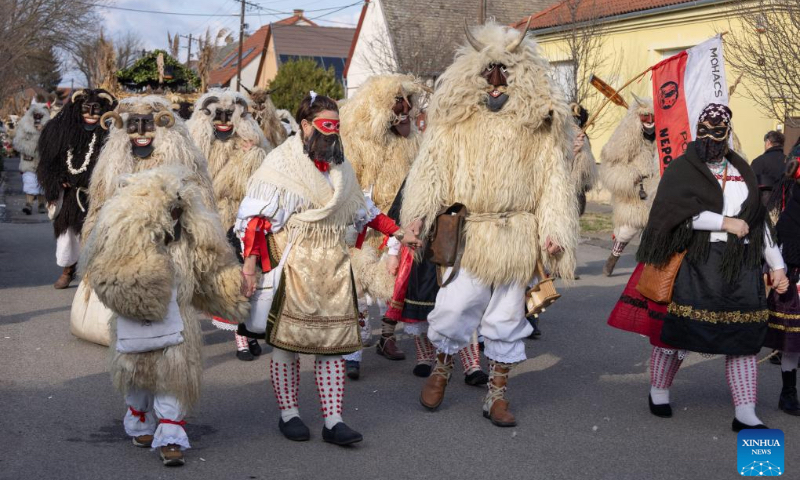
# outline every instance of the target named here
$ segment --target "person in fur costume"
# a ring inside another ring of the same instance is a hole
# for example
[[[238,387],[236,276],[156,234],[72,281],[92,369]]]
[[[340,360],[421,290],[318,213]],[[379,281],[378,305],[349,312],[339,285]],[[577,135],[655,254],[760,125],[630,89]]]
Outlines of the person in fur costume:
[[[50,119],[50,113],[44,104],[33,103],[20,120],[13,142],[14,149],[20,153],[20,170],[23,182],[23,191],[26,195],[26,201],[23,211],[27,216],[32,214],[34,201],[38,201],[38,213],[46,213],[46,207],[44,193],[37,179],[36,172],[39,161],[38,142],[43,127]]]
[[[316,355],[315,376],[324,418],[323,440],[340,446],[362,441],[362,435],[349,427],[341,420],[345,370],[342,355],[360,350],[362,343],[359,327],[352,268],[345,239],[350,227],[360,232],[357,244],[362,241],[367,226],[410,243],[419,243],[413,235],[404,236],[404,232],[363,194],[350,163],[345,159],[339,134],[338,106],[334,100],[311,92],[300,104],[297,116],[301,126],[301,133],[289,139],[271,153],[249,182],[246,196],[239,210],[236,231],[244,246],[244,273],[247,294],[253,296],[253,312],[262,316],[267,342],[274,347],[271,362],[271,379],[281,413],[278,429],[291,441],[307,441],[310,437],[309,429],[300,418],[298,407],[299,353]],[[276,285],[273,298],[264,295]],[[266,304],[261,311],[262,299]]]
[[[212,89],[197,100],[192,116],[188,123],[190,134],[208,160],[208,170],[212,180],[214,193],[223,226],[229,232],[235,223],[238,208],[245,195],[247,181],[260,166],[272,148],[266,139],[259,125],[250,112],[247,99],[241,94],[228,89]],[[261,353],[261,348],[255,339],[248,339],[235,333],[237,326],[235,322],[222,318],[213,318],[213,323],[217,328],[234,332],[236,343],[236,355],[240,360],[251,361]],[[235,237],[228,235],[234,244]],[[235,250],[239,251],[239,245],[234,245]]]
[[[89,195],[92,200],[84,227],[84,234],[89,235],[104,204],[116,191],[119,179],[123,175],[140,172],[166,165],[182,165],[194,173],[196,182],[203,187],[202,196],[206,208],[215,209],[216,205],[205,158],[189,134],[185,122],[171,110],[171,106],[167,99],[154,95],[139,97],[130,97],[123,99],[115,110],[104,114],[101,120],[101,127],[109,131],[107,140],[101,151],[90,182]]]
[[[581,105],[573,102],[570,106],[576,126],[576,134],[574,148],[574,158],[571,169],[571,177],[576,187],[578,199],[579,214],[583,215],[586,205],[586,194],[596,185],[598,177],[598,170],[589,139],[582,130],[588,121],[589,115],[588,111]]]
[[[251,91],[247,90],[251,100],[255,106],[253,115],[260,126],[266,138],[273,148],[278,146],[284,142],[288,136],[287,130],[284,126],[270,97],[271,91],[259,88]]]
[[[534,282],[538,260],[553,272],[570,281],[574,276],[578,238],[578,213],[575,188],[569,176],[568,165],[573,154],[574,130],[571,112],[560,88],[549,75],[550,67],[533,39],[525,38],[525,33],[490,22],[466,32],[468,43],[458,49],[454,62],[439,78],[428,109],[428,125],[418,154],[406,181],[401,217],[408,230],[424,239],[430,233],[439,211],[457,203],[467,207],[463,254],[458,271],[449,268],[442,274],[447,284],[439,290],[429,321],[428,337],[438,350],[436,366],[421,392],[420,402],[431,411],[441,405],[453,365],[452,356],[467,345],[477,328],[486,340],[484,353],[490,361],[489,385],[483,406],[483,415],[499,427],[517,425],[505,396],[508,378],[513,366],[526,359],[524,341],[533,331],[524,314],[526,287]]]
[[[641,233],[646,224],[660,178],[659,167],[655,142],[655,126],[652,100],[639,98],[635,95],[627,113],[601,151],[600,179],[604,187],[610,192],[613,211],[614,239],[612,250],[603,269],[603,273],[607,276],[612,275],[617,262],[627,244]]]
[[[414,123],[423,89],[413,76],[396,74],[370,77],[341,108],[342,140],[347,157],[351,161],[360,185],[382,212],[388,212],[395,194],[403,181],[419,148],[420,134]],[[400,243],[387,238],[369,230],[366,243],[361,250],[353,249],[351,255],[359,291],[359,312],[369,331],[368,307],[377,302],[382,317],[386,311],[386,302],[391,296],[394,279],[388,272],[387,263],[391,261],[385,254],[382,262],[379,251],[384,250],[387,240],[395,258]],[[383,317],[382,324],[382,335],[376,347],[379,355],[391,360],[404,360],[405,354],[397,347],[394,333],[397,322]],[[345,357],[348,376],[352,379],[359,378],[362,353],[361,350]]]
[[[242,293],[242,279],[239,265],[227,241],[216,211],[207,207],[204,197],[206,188],[192,169],[181,166],[169,166],[151,169],[124,177],[115,194],[105,202],[86,244],[80,265],[101,301],[112,310],[111,377],[116,388],[124,395],[127,408],[122,424],[134,445],[157,450],[166,466],[183,465],[183,450],[190,448],[184,417],[198,401],[202,373],[200,312],[209,312],[235,319],[246,319],[250,305]]]
[[[107,134],[100,126],[100,119],[105,113],[114,109],[119,103],[110,93],[102,89],[80,89],[75,91],[60,112],[45,126],[39,139],[40,162],[37,168],[37,178],[44,191],[57,240],[56,256],[57,264],[63,268],[63,272],[53,286],[58,289],[66,289],[74,278],[80,251],[80,237],[83,225],[91,200],[87,194],[92,172]]]

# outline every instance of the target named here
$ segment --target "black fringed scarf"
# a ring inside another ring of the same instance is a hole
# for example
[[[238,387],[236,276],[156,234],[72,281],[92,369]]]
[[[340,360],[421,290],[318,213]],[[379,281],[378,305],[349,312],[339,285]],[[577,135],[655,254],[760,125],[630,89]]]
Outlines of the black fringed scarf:
[[[704,262],[708,260],[710,231],[693,231],[691,219],[705,210],[721,214],[723,207],[723,193],[718,182],[706,164],[698,155],[695,142],[691,142],[682,156],[672,162],[662,176],[637,255],[637,261],[663,266],[674,253],[689,249],[686,258],[693,263]],[[768,219],[765,208],[760,201],[757,179],[749,164],[731,150],[725,157],[740,173],[748,186],[748,195],[737,218],[745,220],[749,226],[748,245],[734,235],[728,234],[720,272],[726,281],[731,282],[736,279],[743,264],[750,268],[759,268],[763,255],[765,223]]]
[[[769,211],[780,211],[780,216],[776,225],[777,241],[782,248],[782,255],[789,269],[800,268],[800,188],[795,179],[786,177],[775,187],[768,207]]]

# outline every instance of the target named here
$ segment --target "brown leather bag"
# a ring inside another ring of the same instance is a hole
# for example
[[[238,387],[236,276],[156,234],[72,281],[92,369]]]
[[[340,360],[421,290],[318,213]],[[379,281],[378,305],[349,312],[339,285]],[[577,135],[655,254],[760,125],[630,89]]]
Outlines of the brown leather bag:
[[[659,267],[651,264],[645,264],[636,289],[644,297],[654,302],[665,304],[671,302],[675,280],[686,252],[686,251],[674,253],[665,265]]]
[[[467,210],[463,204],[456,203],[438,213],[426,248],[426,258],[438,266],[437,271],[437,281],[440,287],[444,287],[454,279],[459,269],[464,249],[464,227],[466,222]],[[450,274],[446,280],[442,280],[441,268],[452,267]]]

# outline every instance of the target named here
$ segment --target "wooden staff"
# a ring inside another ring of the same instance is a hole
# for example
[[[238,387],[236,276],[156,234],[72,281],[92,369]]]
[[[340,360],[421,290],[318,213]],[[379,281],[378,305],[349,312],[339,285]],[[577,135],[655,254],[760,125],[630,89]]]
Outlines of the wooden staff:
[[[599,115],[602,111],[612,100],[613,96],[611,97],[607,97],[605,101],[601,105],[590,118],[585,125],[582,130],[585,133],[588,129],[596,120]],[[621,87],[617,91],[617,95],[621,92],[631,84],[639,79],[652,70],[652,66],[647,69],[631,79],[627,82]]]

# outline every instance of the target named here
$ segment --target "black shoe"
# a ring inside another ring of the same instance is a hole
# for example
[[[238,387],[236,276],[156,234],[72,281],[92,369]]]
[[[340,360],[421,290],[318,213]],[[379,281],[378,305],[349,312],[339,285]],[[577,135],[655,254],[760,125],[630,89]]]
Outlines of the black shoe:
[[[770,427],[760,424],[753,426],[747,425],[739,421],[738,419],[734,418],[732,425],[732,429],[735,433],[745,429],[767,429]]]
[[[287,423],[280,419],[279,424],[279,428],[282,434],[288,439],[294,441],[308,441],[310,438],[310,430],[299,417],[293,417]]]
[[[257,340],[253,338],[248,338],[247,342],[248,346],[248,349],[251,354],[256,357],[260,356],[262,353],[262,347],[259,345]]]
[[[45,205],[43,204],[39,204],[38,207],[38,213],[41,214],[47,213],[47,209]]]
[[[657,405],[653,403],[651,395],[648,398],[650,412],[654,415],[661,418],[672,418],[672,410],[670,404],[665,404]]]
[[[25,205],[22,210],[26,215],[31,215],[32,213],[32,206],[29,204],[25,204]]]
[[[528,338],[531,339],[538,339],[541,337],[542,333],[538,326],[538,318],[528,318],[528,320],[531,325],[533,329],[532,333],[530,334]]]
[[[413,370],[413,374],[418,377],[426,378],[429,377],[432,371],[432,366],[426,363],[422,363],[416,365]]]
[[[242,361],[252,361],[256,358],[255,357],[249,350],[237,350],[236,355],[237,358]]]
[[[781,365],[782,361],[782,354],[781,352],[777,352],[777,353],[773,355],[769,358],[769,362],[774,365]],[[775,352],[774,349],[773,352]]]
[[[346,360],[345,363],[346,376],[352,380],[358,380],[360,377],[360,362],[351,360]]]
[[[342,446],[353,444],[363,440],[363,436],[349,427],[343,422],[338,422],[331,430],[326,427],[323,427],[322,436],[325,442],[331,443]]]
[[[465,376],[465,380],[464,380],[467,385],[480,387],[484,386],[488,383],[489,379],[487,374],[481,370],[477,370]]]
[[[798,400],[796,384],[796,375],[797,369],[787,372],[782,372],[783,387],[782,388],[779,401],[779,409],[790,415],[796,416],[800,416],[800,403]]]

